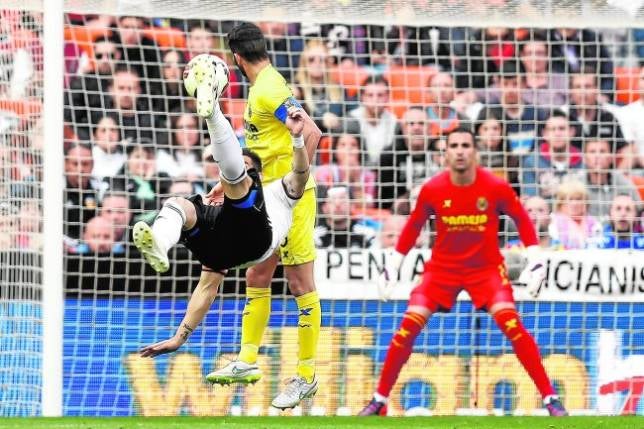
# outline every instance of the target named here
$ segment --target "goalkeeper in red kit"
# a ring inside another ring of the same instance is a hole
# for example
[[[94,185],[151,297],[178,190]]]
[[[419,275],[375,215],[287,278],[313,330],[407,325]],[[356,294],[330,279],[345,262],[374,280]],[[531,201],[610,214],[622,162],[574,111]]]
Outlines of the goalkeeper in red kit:
[[[521,203],[509,184],[477,164],[477,153],[474,136],[469,130],[457,129],[448,134],[445,155],[446,169],[423,184],[416,205],[401,234],[392,257],[388,261],[379,280],[381,297],[388,297],[404,257],[414,245],[419,234],[431,215],[435,218],[436,239],[430,259],[425,265],[421,282],[412,291],[407,308],[398,330],[391,340],[377,388],[370,403],[361,411],[359,415],[386,415],[387,400],[402,368],[412,352],[414,341],[433,313],[450,311],[460,290],[466,289],[475,307],[487,311],[511,343],[517,357],[535,384],[551,416],[563,416],[567,414],[543,366],[538,348],[531,334],[526,330],[516,309],[511,286],[499,248],[498,237],[499,215],[505,214],[511,217],[517,226],[521,240],[527,249],[528,264],[521,276],[533,297],[537,294],[545,278],[545,266],[539,257],[538,242],[535,229]]]

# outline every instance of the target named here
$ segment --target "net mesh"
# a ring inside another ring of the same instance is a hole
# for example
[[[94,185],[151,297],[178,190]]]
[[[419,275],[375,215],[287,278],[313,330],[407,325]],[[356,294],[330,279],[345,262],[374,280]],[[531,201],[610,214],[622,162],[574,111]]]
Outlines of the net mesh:
[[[42,215],[40,185],[42,174],[42,150],[41,109],[43,93],[43,64],[41,40],[42,30],[38,13],[26,18],[19,12],[1,9],[0,14],[0,124],[0,356],[0,399],[3,404],[3,416],[36,415],[40,412],[41,312],[40,300],[42,280],[42,244],[41,229]]]
[[[542,195],[530,208],[544,242],[553,248],[623,247],[618,240],[604,240],[614,196],[625,192],[638,202],[642,191],[642,132],[637,123],[642,32],[625,28],[642,16],[638,8],[623,10],[604,2],[475,2],[486,8],[472,8],[469,2],[415,3],[413,7],[392,2],[316,2],[310,5],[266,2],[65,2],[65,213],[64,414],[69,415],[267,414],[284,378],[294,375],[297,355],[297,309],[279,268],[273,286],[272,313],[258,362],[265,376],[257,385],[246,388],[211,388],[202,376],[237,356],[245,295],[244,272],[231,272],[205,321],[179,353],[152,360],[137,357],[138,348],[174,335],[200,269],[182,246],[171,251],[171,271],[163,276],[154,273],[131,245],[129,226],[139,220],[151,221],[167,196],[207,191],[218,178],[217,167],[199,150],[206,133],[180,83],[185,62],[197,53],[210,52],[225,57],[234,73],[221,105],[241,140],[248,84],[233,65],[222,40],[237,19],[261,21],[272,63],[285,76],[324,134],[317,155],[315,172],[319,191],[316,281],[324,303],[317,369],[322,388],[314,401],[292,413],[355,414],[371,395],[389,343],[405,307],[406,287],[395,302],[378,303],[373,281],[384,249],[392,246],[413,203],[418,184],[442,168],[443,135],[458,124],[475,124],[481,141],[481,162],[509,181],[522,196]],[[3,304],[1,380],[11,387],[6,415],[30,415],[39,413],[39,165],[43,138],[38,121],[42,90],[42,55],[31,48],[32,73],[2,74],[0,106],[9,123],[2,146],[10,158],[2,164],[4,185],[17,187],[6,205],[10,220],[2,225],[12,243],[2,267],[2,293],[13,299]],[[644,345],[641,262],[633,255],[600,267],[619,266],[615,288],[631,292],[621,302],[592,295],[591,302],[574,302],[560,296],[544,302],[523,301],[518,305],[527,328],[535,334],[547,367],[570,409],[606,413],[643,412],[632,394],[637,391]],[[539,396],[490,318],[461,300],[451,314],[434,317],[421,335],[392,395],[392,413],[532,412],[540,408]],[[585,231],[571,233],[549,216],[557,207],[556,190],[560,183],[586,180],[580,165],[595,162],[594,170],[620,182],[585,182],[595,222]],[[559,258],[551,272],[553,284],[585,290],[595,281],[588,252]],[[538,146],[545,131],[554,144],[566,144],[566,160],[542,166]],[[39,12],[19,13],[19,29],[33,32],[33,39],[42,44]],[[560,135],[560,119],[547,119],[557,107],[576,115],[573,137]],[[643,247],[637,202],[628,225],[628,247]],[[503,248],[516,246],[515,227],[504,219],[500,238]],[[17,70],[21,56],[15,52],[0,62],[1,70]],[[604,117],[585,120],[582,110],[600,104]],[[554,29],[559,22],[584,28],[568,34]],[[40,9],[40,3],[8,3],[7,8]],[[295,22],[284,11],[300,9],[308,12]],[[403,156],[414,142],[423,147],[412,156]],[[425,231],[418,245],[426,248],[433,238]],[[365,112],[379,112],[380,121],[369,121]],[[514,28],[493,28],[499,21]],[[523,89],[516,89],[518,68]],[[572,270],[571,279],[555,277]],[[16,254],[16,245],[32,250]],[[592,27],[600,16],[601,28]]]

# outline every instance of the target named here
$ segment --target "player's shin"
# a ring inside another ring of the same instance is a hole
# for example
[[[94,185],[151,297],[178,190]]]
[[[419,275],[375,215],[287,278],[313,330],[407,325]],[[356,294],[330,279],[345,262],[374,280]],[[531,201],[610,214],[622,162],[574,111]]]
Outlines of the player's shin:
[[[152,231],[156,242],[160,249],[165,255],[179,241],[182,230],[186,221],[186,214],[182,206],[171,197],[163,206],[156,218],[152,226]]]
[[[257,361],[258,350],[261,343],[262,337],[269,320],[271,301],[271,291],[270,287],[264,288],[246,287],[246,292],[247,298],[243,313],[242,324],[242,329],[241,348],[239,356],[239,360],[249,364],[253,364]]]
[[[246,175],[246,171],[242,155],[242,150],[238,140],[230,124],[221,111],[216,105],[212,117],[205,119],[208,129],[211,143],[210,148],[214,159],[218,164],[221,172],[221,176],[230,184],[239,183]]]
[[[550,395],[557,395],[547,375],[543,365],[538,347],[531,334],[526,330],[521,321],[520,317],[515,309],[504,309],[498,311],[492,315],[496,323],[511,343],[514,351],[518,359],[525,369],[535,384],[541,395],[544,398]]]
[[[404,315],[398,330],[394,335],[390,343],[380,377],[376,393],[382,398],[388,397],[398,377],[403,365],[407,362],[412,352],[414,341],[426,323],[426,318],[417,313],[408,311]]]
[[[295,297],[299,312],[298,321],[298,338],[299,344],[298,359],[299,357],[297,372],[299,376],[304,378],[307,383],[311,383],[315,373],[315,360],[317,353],[317,348],[321,322],[321,310],[319,296],[316,290],[302,295]]]

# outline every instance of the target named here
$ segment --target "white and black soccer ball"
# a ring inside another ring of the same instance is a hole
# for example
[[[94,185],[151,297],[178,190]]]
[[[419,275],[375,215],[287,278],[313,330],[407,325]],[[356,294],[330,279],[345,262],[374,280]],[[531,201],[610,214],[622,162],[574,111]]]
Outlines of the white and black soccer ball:
[[[200,54],[191,59],[184,69],[183,76],[184,87],[190,96],[195,96],[196,89],[205,79],[212,80],[214,89],[217,91],[216,97],[220,97],[228,85],[229,79],[229,70],[225,61],[217,56],[209,54]],[[212,74],[212,79],[206,74]]]

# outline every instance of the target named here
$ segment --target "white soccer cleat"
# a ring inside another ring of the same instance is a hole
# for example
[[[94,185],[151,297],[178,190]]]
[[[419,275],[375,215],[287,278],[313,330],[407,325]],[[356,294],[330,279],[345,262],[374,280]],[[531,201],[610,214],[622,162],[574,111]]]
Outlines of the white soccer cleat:
[[[276,408],[281,409],[293,408],[300,404],[303,399],[311,398],[318,392],[318,382],[316,377],[309,383],[302,377],[297,376],[287,380],[285,389],[276,397],[272,401],[271,405]]]
[[[133,226],[133,239],[134,243],[143,256],[153,269],[159,273],[163,273],[169,270],[169,260],[167,254],[161,250],[155,240],[151,227],[144,222],[140,221]]]
[[[228,363],[227,365],[220,369],[210,373],[206,376],[206,380],[213,384],[228,385],[234,383],[249,384],[253,384],[260,380],[262,376],[262,374],[257,365],[245,363],[245,362],[237,360]]]
[[[205,118],[211,117],[218,102],[229,81],[229,70],[227,64],[220,58],[216,56],[207,54],[200,54],[192,59],[186,66],[183,73],[183,77],[184,85],[189,95],[197,98],[197,113],[200,117]]]

